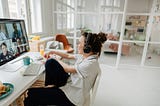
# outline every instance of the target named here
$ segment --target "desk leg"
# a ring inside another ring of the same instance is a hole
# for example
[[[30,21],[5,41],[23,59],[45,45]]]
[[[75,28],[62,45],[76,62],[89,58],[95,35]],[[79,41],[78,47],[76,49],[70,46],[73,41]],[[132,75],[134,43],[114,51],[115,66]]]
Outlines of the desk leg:
[[[24,95],[22,95],[16,99],[16,102],[17,106],[24,106],[24,103],[23,102],[25,98]]]
[[[24,106],[24,103],[23,103],[26,97],[27,97],[27,92],[29,91],[26,91],[16,99],[16,105],[19,106]]]

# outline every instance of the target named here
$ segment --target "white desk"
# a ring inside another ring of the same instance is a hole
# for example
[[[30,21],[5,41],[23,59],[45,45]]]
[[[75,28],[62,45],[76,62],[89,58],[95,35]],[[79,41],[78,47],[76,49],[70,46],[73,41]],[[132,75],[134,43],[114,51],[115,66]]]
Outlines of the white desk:
[[[7,106],[11,104],[13,102],[28,88],[38,79],[40,75],[44,70],[43,67],[41,71],[40,71],[38,76],[24,76],[21,74],[21,70],[17,70],[16,72],[8,72],[0,70],[0,81],[4,82],[3,83],[7,82],[5,83],[10,83],[14,85],[14,91],[11,93],[13,94],[11,94],[5,98],[4,97],[1,101],[0,99],[0,106]],[[36,56],[40,54],[35,52],[34,52],[30,52],[22,56],[26,56],[26,55],[34,58]]]

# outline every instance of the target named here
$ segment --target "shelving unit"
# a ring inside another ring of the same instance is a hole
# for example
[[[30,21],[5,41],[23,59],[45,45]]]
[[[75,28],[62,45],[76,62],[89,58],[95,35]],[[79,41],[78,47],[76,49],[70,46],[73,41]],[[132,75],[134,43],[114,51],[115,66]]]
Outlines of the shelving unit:
[[[125,39],[133,40],[137,40],[144,41],[145,39],[145,32],[147,23],[148,17],[143,15],[134,15],[130,16],[126,16],[126,25],[125,29],[126,31],[125,35],[126,37]]]
[[[155,39],[154,36],[157,36],[153,33],[155,28],[154,26],[159,25],[160,27],[159,17],[160,19],[160,9],[154,7],[158,7],[159,4],[160,6],[160,0],[104,0],[54,0],[54,10],[53,8],[55,33],[65,33],[70,43],[74,45],[75,52],[76,52],[77,46],[77,42],[80,36],[80,31],[82,30],[86,30],[97,33],[101,31],[104,32],[108,33],[112,33],[114,35],[118,36],[119,39],[117,41],[109,40],[105,43],[109,43],[118,44],[118,48],[117,52],[118,53],[113,56],[112,66],[118,68],[119,65],[131,65],[146,66],[147,61],[149,53],[153,52],[155,50],[151,50],[151,47],[157,47],[154,45],[160,45],[160,40]],[[125,44],[130,45],[130,49],[131,49],[129,54],[125,56],[121,55],[123,50],[123,44]],[[132,62],[135,60],[131,57],[133,56],[137,58],[137,62]],[[127,22],[131,22],[131,25],[126,25]],[[124,59],[130,60],[128,61],[124,61]],[[159,63],[156,67],[160,67]],[[127,34],[125,30],[126,29],[128,30]],[[157,52],[159,52],[159,48],[158,47]],[[154,60],[150,59],[150,60],[154,61],[158,60]],[[154,20],[156,20],[155,23],[154,22],[153,24]],[[160,32],[159,29],[158,32]],[[105,49],[104,47],[103,50]],[[131,53],[134,52],[136,53]],[[138,53],[141,52],[143,53]]]

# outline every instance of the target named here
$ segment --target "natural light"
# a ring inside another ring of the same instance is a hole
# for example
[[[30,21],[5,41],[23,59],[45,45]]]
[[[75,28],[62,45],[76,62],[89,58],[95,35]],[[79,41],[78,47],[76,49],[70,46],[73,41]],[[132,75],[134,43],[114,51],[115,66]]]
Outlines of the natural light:
[[[0,0],[0,14],[1,12],[0,17],[3,17],[3,13],[2,6],[2,0]]]
[[[42,9],[41,4],[41,0],[32,0],[30,1],[31,9],[30,7],[31,11],[31,19],[32,29],[32,33],[38,33],[42,32],[42,19],[41,10],[42,12],[41,7]]]

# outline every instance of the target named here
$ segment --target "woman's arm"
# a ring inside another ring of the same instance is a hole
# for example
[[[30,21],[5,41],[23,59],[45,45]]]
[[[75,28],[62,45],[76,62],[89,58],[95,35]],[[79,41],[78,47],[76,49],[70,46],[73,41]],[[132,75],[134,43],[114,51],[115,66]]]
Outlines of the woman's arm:
[[[75,56],[71,54],[61,52],[57,51],[53,51],[55,50],[51,51],[50,52],[45,54],[45,58],[50,58],[50,55],[55,55],[53,54],[63,57],[61,58],[71,59],[75,59]],[[73,65],[69,65],[60,60],[61,59],[56,58],[56,55],[54,58],[61,64],[65,71],[65,72],[70,73],[76,73],[76,70],[74,66]]]
[[[60,60],[56,59],[62,66],[63,67],[65,72],[70,73],[76,73],[76,70],[74,66],[73,65],[69,65],[65,63]]]
[[[55,50],[51,51],[50,52],[45,54],[45,58],[49,58],[51,57],[49,56],[54,54],[59,56],[63,58],[70,59],[75,59],[74,55],[61,52],[57,51],[53,51]]]

